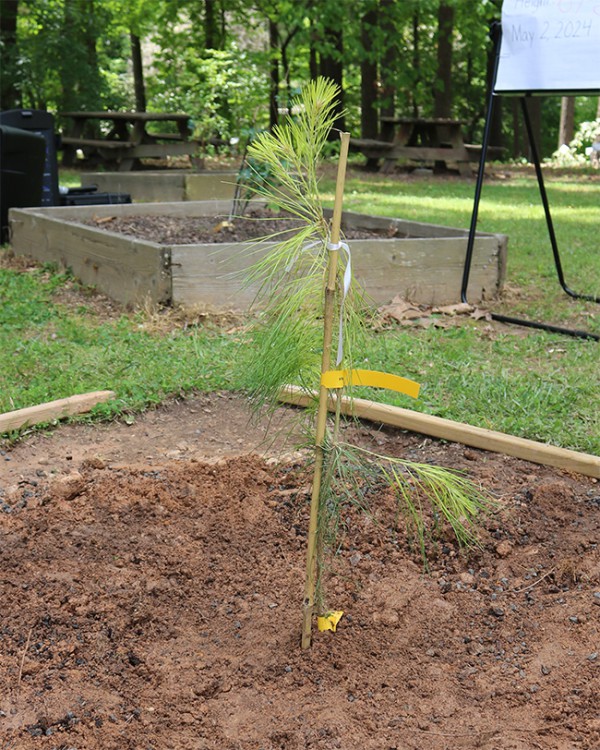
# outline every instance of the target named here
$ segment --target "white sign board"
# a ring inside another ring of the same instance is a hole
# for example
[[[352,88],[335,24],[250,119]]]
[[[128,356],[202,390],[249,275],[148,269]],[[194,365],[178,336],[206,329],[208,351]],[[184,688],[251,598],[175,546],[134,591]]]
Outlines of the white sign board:
[[[495,88],[496,92],[518,94],[533,92],[573,93],[582,92],[600,92],[600,0],[504,0],[502,11],[502,36],[499,64]]]

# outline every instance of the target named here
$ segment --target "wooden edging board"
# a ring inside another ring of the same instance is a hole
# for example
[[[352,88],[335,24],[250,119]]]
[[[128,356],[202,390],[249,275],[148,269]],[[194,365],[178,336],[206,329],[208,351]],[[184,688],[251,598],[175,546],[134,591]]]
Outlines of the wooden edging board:
[[[87,412],[97,404],[112,399],[116,394],[112,391],[96,391],[77,395],[34,406],[0,414],[0,434],[32,425],[64,418],[73,415]]]
[[[60,267],[68,267],[79,280],[125,304],[139,305],[148,302],[162,304],[201,305],[243,310],[255,301],[255,292],[244,284],[245,269],[270,249],[268,243],[239,243],[162,244],[110,232],[108,217],[143,216],[197,217],[210,216],[220,220],[230,215],[231,201],[187,201],[175,202],[9,209],[11,245],[15,255],[28,255],[42,262],[58,263]],[[378,230],[385,236],[349,240],[354,275],[373,305],[385,304],[398,295],[422,304],[433,305],[453,304],[459,300],[468,232],[462,229],[423,224],[393,218],[343,212],[343,229],[364,227]],[[506,265],[507,239],[504,235],[477,234],[468,297],[474,301],[495,296],[502,287]],[[83,222],[95,219],[99,226],[89,226]]]
[[[535,463],[557,467],[595,478],[600,478],[600,457],[553,446],[526,439],[433,416],[394,406],[376,403],[365,399],[342,397],[341,407],[342,413],[366,419],[486,450],[498,452]],[[315,402],[316,395],[311,395],[294,386],[287,386],[280,391],[279,400],[285,403],[306,407]],[[331,398],[329,406],[330,410],[335,409],[335,402]]]

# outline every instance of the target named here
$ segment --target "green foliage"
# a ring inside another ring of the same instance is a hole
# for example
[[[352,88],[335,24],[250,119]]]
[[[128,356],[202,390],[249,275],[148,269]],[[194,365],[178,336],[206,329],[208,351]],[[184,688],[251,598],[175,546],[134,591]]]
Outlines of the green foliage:
[[[118,0],[113,0],[92,4],[85,0],[29,0],[21,5],[22,10],[18,17],[18,51],[20,62],[16,76],[24,107],[56,110],[118,108],[130,103],[128,87],[125,83],[127,67],[126,57],[128,52],[122,31],[113,24],[118,8]]]
[[[239,137],[243,131],[266,123],[268,107],[268,94],[265,75],[261,68],[262,54],[240,49],[236,43],[231,43],[225,50],[198,50],[187,45],[187,36],[182,32],[181,36],[173,36],[176,49],[166,48],[158,54],[154,61],[155,71],[147,80],[148,96],[150,107],[159,111],[182,111],[190,114],[195,137],[201,141],[217,138],[228,140],[232,137]]]
[[[14,77],[24,107],[47,108],[51,110],[119,108],[134,107],[129,35],[132,31],[145,42],[152,42],[152,59],[145,45],[149,109],[190,112],[199,141],[236,136],[247,126],[268,124],[271,65],[276,61],[280,80],[277,101],[284,109],[298,85],[310,78],[309,59],[333,60],[343,68],[346,126],[357,136],[360,128],[361,64],[366,60],[378,63],[379,71],[372,85],[377,88],[380,108],[390,104],[394,90],[397,115],[432,116],[436,85],[439,0],[407,0],[401,3],[370,0],[343,0],[335,4],[322,0],[298,3],[282,0],[248,5],[237,0],[219,0],[220,23],[208,20],[207,4],[194,0],[23,0],[19,4],[17,43],[11,50],[3,49],[4,75]],[[454,9],[452,80],[454,116],[464,120],[466,141],[480,143],[486,105],[487,75],[491,43],[488,37],[489,23],[500,18],[500,2],[469,3],[446,0]],[[541,152],[551,155],[556,142],[560,103],[558,97],[543,97]],[[596,113],[595,97],[578,97],[576,123],[592,120]],[[514,143],[514,125],[508,101],[503,102],[505,146]],[[270,20],[275,32],[274,47],[269,47],[267,24]]]

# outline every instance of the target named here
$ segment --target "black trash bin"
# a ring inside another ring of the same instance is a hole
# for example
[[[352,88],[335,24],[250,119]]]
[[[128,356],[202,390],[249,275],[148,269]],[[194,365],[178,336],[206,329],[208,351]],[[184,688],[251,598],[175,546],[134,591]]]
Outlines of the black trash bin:
[[[0,125],[0,230],[2,243],[8,240],[8,208],[40,206],[42,197],[46,148],[46,141],[41,135],[5,125]]]

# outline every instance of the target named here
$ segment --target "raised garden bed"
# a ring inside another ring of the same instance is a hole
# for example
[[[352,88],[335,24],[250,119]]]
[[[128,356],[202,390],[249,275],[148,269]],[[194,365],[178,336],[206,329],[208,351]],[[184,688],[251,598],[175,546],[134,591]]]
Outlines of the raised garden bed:
[[[116,192],[129,194],[134,202],[157,202],[223,200],[233,200],[237,175],[236,171],[214,171],[192,172],[185,170],[162,170],[156,171],[121,172],[85,172],[81,174],[81,186],[97,186],[99,192]]]
[[[190,201],[185,202],[50,208],[12,209],[10,215],[12,236],[11,245],[16,254],[29,255],[43,262],[54,262],[71,269],[77,278],[121,302],[135,304],[145,301],[190,305],[205,304],[221,308],[245,309],[253,301],[256,290],[243,284],[243,271],[270,249],[267,242],[258,246],[235,238],[219,242],[161,242],[121,234],[108,229],[113,220],[125,217],[168,217],[185,221],[199,217],[213,217],[215,226],[229,215],[229,201]],[[421,304],[451,304],[459,301],[468,230],[347,212],[343,216],[343,232],[354,237],[364,232],[366,239],[349,239],[355,276],[375,304],[385,304],[399,294]],[[476,239],[468,293],[470,301],[493,298],[501,289],[505,273],[507,238],[502,235],[479,234]],[[95,226],[85,225],[93,219]]]

